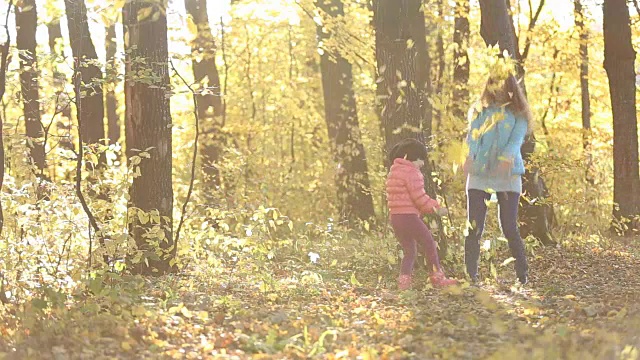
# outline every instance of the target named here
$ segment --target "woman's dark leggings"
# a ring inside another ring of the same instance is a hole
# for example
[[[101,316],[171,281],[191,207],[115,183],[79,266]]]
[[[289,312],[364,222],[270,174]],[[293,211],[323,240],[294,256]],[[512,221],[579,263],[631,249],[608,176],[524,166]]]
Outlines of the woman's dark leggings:
[[[528,269],[525,248],[518,229],[518,208],[520,195],[515,192],[498,192],[497,195],[499,207],[499,213],[500,225],[504,235],[507,239],[512,255],[515,259],[515,266],[516,274],[521,282],[526,279]],[[478,265],[480,250],[480,240],[483,232],[487,210],[487,202],[491,199],[491,194],[480,190],[473,189],[469,189],[467,206],[468,212],[468,220],[470,225],[469,234],[465,240],[465,261],[467,271],[470,277],[476,278],[478,273]]]
[[[401,275],[410,275],[413,271],[418,248],[421,249],[429,264],[429,268],[432,271],[440,270],[440,263],[436,244],[428,227],[418,215],[412,214],[395,214],[391,216],[391,223],[396,236],[403,249],[403,258],[401,264]]]

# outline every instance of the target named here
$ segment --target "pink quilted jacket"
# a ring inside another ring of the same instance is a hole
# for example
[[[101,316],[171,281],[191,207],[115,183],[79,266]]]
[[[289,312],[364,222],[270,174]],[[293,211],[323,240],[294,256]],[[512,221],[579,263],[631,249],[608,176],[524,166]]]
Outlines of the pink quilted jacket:
[[[386,183],[387,202],[391,214],[415,214],[420,215],[434,212],[439,206],[438,202],[427,195],[424,189],[424,178],[421,172],[412,162],[401,158],[397,158],[391,167]]]

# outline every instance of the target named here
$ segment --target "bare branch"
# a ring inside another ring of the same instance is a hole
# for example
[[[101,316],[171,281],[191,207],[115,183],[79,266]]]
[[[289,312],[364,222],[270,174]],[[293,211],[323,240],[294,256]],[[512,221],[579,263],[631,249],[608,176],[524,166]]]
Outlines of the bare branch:
[[[189,90],[192,95],[194,108],[193,112],[195,124],[195,136],[191,167],[190,180],[186,198],[182,206],[182,210],[180,220],[177,228],[173,246],[177,249],[181,229],[184,223],[186,214],[186,209],[190,201],[193,191],[195,179],[195,172],[200,132],[199,126],[200,122],[198,112],[198,105],[196,92],[193,88],[176,69],[171,59],[169,63],[176,76],[180,79]]]
[[[77,110],[78,130],[78,148],[76,168],[76,179],[75,183],[76,193],[83,208],[89,220],[90,226],[94,231],[98,237],[101,244],[104,248],[104,239],[101,233],[95,217],[92,212],[87,203],[81,188],[82,166],[82,162],[84,154],[82,133],[83,121],[81,114],[82,103],[80,94],[81,92],[81,86],[80,59],[76,58],[75,61],[75,70],[73,75],[74,85],[77,94],[75,101]],[[92,242],[90,238],[89,263],[89,269],[92,265]],[[108,263],[108,258],[106,254],[104,256],[105,263]]]
[[[533,12],[533,7],[532,2],[533,1],[529,0],[530,18],[524,50],[520,57],[524,60],[527,58],[530,49],[531,43],[531,32],[535,27],[540,15],[545,3],[545,0],[541,0],[534,15]]]

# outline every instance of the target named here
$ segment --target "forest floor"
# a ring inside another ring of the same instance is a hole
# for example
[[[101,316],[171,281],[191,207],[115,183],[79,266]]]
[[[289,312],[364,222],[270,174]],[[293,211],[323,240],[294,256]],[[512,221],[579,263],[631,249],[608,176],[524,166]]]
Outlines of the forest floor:
[[[301,359],[305,358],[354,359],[640,359],[640,240],[614,241],[606,248],[571,247],[538,249],[531,259],[531,282],[523,288],[514,286],[511,266],[499,267],[496,279],[477,286],[462,285],[445,290],[432,289],[426,282],[426,274],[420,269],[415,290],[399,293],[395,289],[395,271],[372,269],[368,272],[321,262],[309,265],[303,270],[293,261],[274,265],[260,273],[239,262],[220,271],[220,266],[196,265],[181,275],[153,279],[136,277],[111,279],[87,287],[101,296],[77,296],[75,300],[55,309],[33,301],[29,307],[0,306],[0,359],[135,359],[148,358],[205,359],[210,358]]]

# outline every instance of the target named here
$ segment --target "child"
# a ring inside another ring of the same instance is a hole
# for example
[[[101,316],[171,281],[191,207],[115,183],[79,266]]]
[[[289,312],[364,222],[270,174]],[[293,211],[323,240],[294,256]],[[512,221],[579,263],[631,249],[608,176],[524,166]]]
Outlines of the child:
[[[482,110],[471,123],[467,139],[470,152],[464,167],[467,174],[468,221],[471,228],[465,240],[465,260],[467,271],[473,282],[477,282],[480,247],[479,242],[483,231],[487,209],[487,202],[491,197],[492,193],[496,193],[499,205],[499,215],[501,227],[515,261],[515,270],[520,283],[526,284],[528,280],[525,248],[518,229],[518,208],[520,195],[522,191],[522,176],[525,170],[520,150],[526,135],[531,132],[532,118],[527,101],[522,90],[515,77],[510,74],[493,74],[489,79],[482,97]]]
[[[401,263],[401,270],[398,282],[399,289],[404,290],[411,288],[413,267],[416,259],[417,245],[421,243],[432,272],[430,279],[434,287],[442,287],[457,284],[455,280],[447,279],[441,267],[439,260],[435,242],[429,229],[419,216],[429,213],[446,214],[446,209],[439,206],[438,202],[427,195],[424,189],[424,179],[420,169],[424,164],[427,153],[426,147],[419,141],[412,139],[406,139],[393,146],[389,159],[393,162],[386,183],[387,199],[392,227],[397,238],[403,249],[404,256]]]

